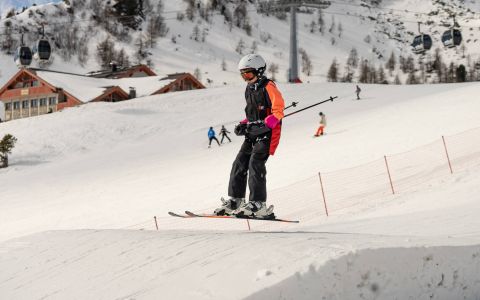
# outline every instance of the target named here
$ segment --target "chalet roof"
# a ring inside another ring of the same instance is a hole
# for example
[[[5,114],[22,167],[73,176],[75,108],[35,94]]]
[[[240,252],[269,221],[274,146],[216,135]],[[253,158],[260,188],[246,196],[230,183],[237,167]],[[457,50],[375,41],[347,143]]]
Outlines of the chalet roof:
[[[111,69],[107,70],[93,71],[86,74],[87,76],[99,78],[109,78],[130,77],[128,73],[132,73],[136,71],[142,71],[146,73],[147,75],[152,76],[156,76],[155,72],[145,65],[134,65],[136,66],[124,67],[118,67],[115,71]]]
[[[179,73],[169,74],[165,77],[161,78],[164,79],[177,79],[190,73],[182,72],[184,73]]]
[[[80,75],[47,71],[36,71],[37,76],[54,86],[63,88],[64,90],[85,103],[93,100],[104,93],[109,88],[116,86],[118,86],[127,93],[131,87],[135,88],[137,97],[147,96],[150,95],[162,87],[171,83],[175,79],[161,79],[160,76],[155,76],[131,78],[112,79],[102,78],[97,78]]]

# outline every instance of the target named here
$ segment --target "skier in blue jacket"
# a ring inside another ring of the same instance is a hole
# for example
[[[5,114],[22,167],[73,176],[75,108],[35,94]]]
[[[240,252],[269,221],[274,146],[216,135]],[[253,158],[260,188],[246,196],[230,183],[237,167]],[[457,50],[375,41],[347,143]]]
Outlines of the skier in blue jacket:
[[[214,132],[213,127],[210,127],[208,132],[209,144],[208,148],[212,147],[211,146],[212,140],[215,140],[217,142],[218,146],[220,146],[220,142],[218,140],[215,136],[215,130]]]

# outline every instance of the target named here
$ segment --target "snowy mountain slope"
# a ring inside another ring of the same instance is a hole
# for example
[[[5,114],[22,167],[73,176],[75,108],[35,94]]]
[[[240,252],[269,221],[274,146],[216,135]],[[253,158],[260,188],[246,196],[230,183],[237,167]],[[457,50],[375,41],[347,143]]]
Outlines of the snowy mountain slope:
[[[60,2],[62,0],[2,0],[0,3],[0,16],[4,17],[7,12],[12,8],[17,9],[25,7],[29,7],[33,5],[34,4],[38,5],[50,3]]]
[[[216,204],[219,197],[225,194],[228,171],[241,139],[234,137],[234,142],[218,149],[206,149],[206,132],[209,126],[219,127],[223,123],[231,130],[232,124],[243,117],[243,87],[218,88],[150,97],[116,104],[100,103],[69,109],[60,113],[2,123],[0,135],[10,133],[19,139],[12,161],[12,168],[1,170],[4,199],[1,218],[16,223],[11,232],[0,233],[2,239],[31,232],[31,225],[35,224],[35,230],[55,229],[63,217],[37,214],[36,210],[47,204],[64,209],[71,223],[61,226],[90,226],[84,219],[85,213],[95,220],[91,226],[96,226],[98,220],[104,220],[106,226],[123,227],[147,219],[163,205],[170,206],[165,210],[204,209]],[[375,160],[386,154],[403,152],[438,139],[443,135],[450,135],[480,126],[476,113],[478,102],[473,95],[479,92],[477,84],[420,86],[413,87],[372,85],[364,88],[366,101],[353,101],[346,91],[354,86],[346,84],[307,84],[303,85],[279,85],[287,99],[299,100],[303,107],[329,97],[320,95],[339,95],[339,100],[286,119],[281,145],[269,164],[269,188],[276,189],[313,177],[320,171],[325,172],[346,168]],[[311,139],[317,124],[317,114],[320,109],[327,114],[329,121],[329,141]],[[30,212],[19,218],[14,207],[31,198],[32,202],[25,209]],[[30,183],[28,191],[16,188],[18,176]],[[44,174],[50,174],[47,182],[55,183],[53,189],[44,189]],[[142,200],[142,206],[137,206],[139,196]],[[288,199],[275,199],[288,204]],[[192,162],[200,164],[193,169]],[[131,188],[132,180],[138,186]],[[192,198],[191,189],[197,191]],[[213,174],[207,178],[201,174]],[[38,131],[31,128],[43,128]],[[357,145],[362,148],[355,151]]]
[[[363,85],[362,101],[353,101],[354,84],[313,84],[279,85],[287,101],[299,100],[303,108],[331,95],[340,95],[339,100],[285,119],[279,151],[268,162],[269,203],[274,204],[277,215],[301,220],[301,224],[287,225],[250,222],[253,232],[248,233],[244,220],[184,220],[167,217],[167,211],[212,210],[226,192],[228,172],[242,139],[234,136],[232,143],[207,149],[207,127],[226,124],[229,130],[243,114],[243,86],[174,93],[117,103],[99,103],[68,109],[62,112],[0,124],[0,135],[11,133],[20,139],[11,158],[11,167],[0,171],[1,192],[0,210],[1,230],[0,259],[0,293],[11,299],[40,298],[62,299],[74,295],[79,298],[202,299],[280,298],[315,299],[323,297],[336,299],[379,298],[471,298],[480,292],[475,276],[480,268],[478,243],[480,223],[477,217],[480,167],[476,159],[466,170],[430,179],[425,185],[393,197],[373,199],[344,213],[325,216],[319,196],[317,173],[351,167],[427,144],[443,135],[449,136],[480,126],[477,115],[479,86],[475,84],[404,86]],[[326,113],[328,120],[327,135],[319,139],[312,139],[320,110]],[[160,221],[160,231],[102,230],[112,228],[145,228],[154,230],[153,215]],[[317,279],[320,275],[324,279],[320,289]],[[311,177],[316,181],[311,189]]]
[[[417,31],[417,21],[425,22],[421,30],[430,33],[434,41],[434,48],[439,48],[447,63],[452,62],[470,65],[479,59],[479,32],[474,28],[478,27],[478,6],[472,2],[452,1],[445,3],[438,1],[391,0],[383,1],[379,7],[367,5],[361,1],[333,1],[331,6],[322,12],[326,30],[323,35],[319,32],[318,19],[318,12],[298,14],[298,37],[299,47],[305,50],[313,65],[312,75],[299,74],[304,82],[325,82],[328,69],[334,58],[340,65],[340,73],[343,74],[346,60],[351,49],[355,46],[360,58],[367,59],[377,67],[386,62],[391,52],[406,57],[412,55],[410,44]],[[186,2],[178,1],[165,1],[162,14],[169,29],[166,36],[158,39],[155,48],[149,49],[151,62],[158,74],[188,71],[193,73],[197,68],[200,72],[201,81],[211,86],[220,86],[237,82],[238,78],[236,67],[239,58],[250,51],[255,40],[257,51],[266,57],[269,64],[277,64],[279,69],[276,75],[278,81],[286,82],[289,58],[289,26],[288,19],[283,21],[271,16],[267,16],[257,13],[255,4],[247,4],[248,19],[252,27],[251,37],[244,30],[234,26],[230,29],[223,17],[217,12],[211,16],[210,23],[203,20],[197,14],[193,22],[186,19],[179,21],[177,15],[186,11]],[[79,64],[74,56],[71,61],[65,61],[57,54],[50,68],[73,72],[82,73],[100,69],[96,55],[96,46],[109,35],[101,26],[97,26],[90,20],[95,13],[87,6],[75,7],[72,26],[77,26],[79,36],[87,35],[88,39],[88,61]],[[10,20],[17,25],[22,23],[33,29],[45,17],[39,18],[37,11],[54,17],[59,22],[71,23],[68,14],[59,14],[59,9],[67,10],[64,4],[50,7],[32,8]],[[441,35],[453,21],[449,14],[454,12],[464,34],[465,49],[444,49],[440,41]],[[124,42],[115,38],[115,50],[125,49],[131,61],[135,63],[136,40],[142,32],[130,31],[130,39]],[[0,84],[4,83],[16,70],[11,58],[2,53],[0,59],[3,67],[0,79]],[[195,41],[192,37],[192,32],[195,25],[205,37],[205,42]],[[245,45],[242,54],[235,51],[241,39]],[[38,37],[28,34],[24,37],[30,44]],[[226,70],[222,71],[221,64],[224,59],[226,64]],[[47,25],[47,35],[53,36]],[[314,32],[309,32],[314,21]],[[147,24],[142,24],[144,32]],[[388,78],[393,81],[394,74]],[[18,33],[14,38],[19,39]]]

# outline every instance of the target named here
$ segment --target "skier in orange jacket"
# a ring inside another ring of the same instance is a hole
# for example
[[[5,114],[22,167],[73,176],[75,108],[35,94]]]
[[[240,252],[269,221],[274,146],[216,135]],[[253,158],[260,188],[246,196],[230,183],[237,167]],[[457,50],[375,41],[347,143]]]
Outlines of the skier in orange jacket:
[[[246,118],[235,127],[235,134],[244,135],[245,139],[231,169],[228,192],[229,200],[222,199],[222,205],[214,211],[218,215],[224,215],[251,216],[261,218],[274,218],[273,206],[266,207],[267,194],[266,185],[266,162],[270,155],[274,154],[280,139],[281,121],[284,116],[284,99],[273,81],[264,76],[266,68],[266,62],[259,54],[249,54],[242,58],[239,63],[238,68],[242,77],[247,83],[245,94],[246,105],[245,110]],[[245,203],[245,198],[247,182],[250,190],[249,202]]]

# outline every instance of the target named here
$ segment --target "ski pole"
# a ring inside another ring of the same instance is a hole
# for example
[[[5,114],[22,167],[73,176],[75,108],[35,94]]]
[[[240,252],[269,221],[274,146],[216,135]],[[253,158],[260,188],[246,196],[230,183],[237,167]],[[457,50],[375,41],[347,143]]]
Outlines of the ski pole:
[[[296,105],[300,102],[297,102],[293,101],[292,104],[284,108],[284,110],[285,110],[291,107],[296,107]]]
[[[284,118],[292,115],[305,110],[321,104],[329,101],[333,101],[335,99],[339,97],[337,96],[334,97],[330,96],[330,98],[309,106],[304,108],[290,113],[285,115]]]

